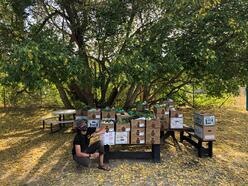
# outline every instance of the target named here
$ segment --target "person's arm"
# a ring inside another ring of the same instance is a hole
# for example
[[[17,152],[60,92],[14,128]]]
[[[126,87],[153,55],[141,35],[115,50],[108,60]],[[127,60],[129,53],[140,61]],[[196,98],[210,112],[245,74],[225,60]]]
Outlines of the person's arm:
[[[97,128],[96,130],[92,135],[92,136],[101,135],[99,134],[103,134],[107,131],[106,130],[105,128]]]
[[[79,157],[89,157],[90,159],[91,155],[87,153],[81,152],[81,146],[79,145],[75,145],[76,156]]]

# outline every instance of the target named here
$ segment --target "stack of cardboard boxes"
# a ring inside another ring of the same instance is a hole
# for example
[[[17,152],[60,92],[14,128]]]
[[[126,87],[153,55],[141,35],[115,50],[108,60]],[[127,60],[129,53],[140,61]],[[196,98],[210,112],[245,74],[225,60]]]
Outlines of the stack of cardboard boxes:
[[[160,144],[160,121],[157,119],[153,119],[149,120],[146,120],[146,144]]]
[[[145,144],[145,119],[133,119],[135,120],[131,120],[131,144]]]
[[[215,116],[208,114],[194,113],[194,126],[195,134],[200,138],[204,140],[215,140],[216,128],[216,123]]]
[[[115,111],[108,110],[106,111],[102,111],[101,114],[101,128],[105,128],[106,130],[106,131],[102,136],[102,138],[104,145],[114,145],[115,143],[115,124],[116,120],[115,113],[116,115]]]
[[[170,121],[169,116],[169,111],[167,109],[163,108],[156,108],[155,106],[154,110],[155,116],[160,122],[160,127],[162,131],[169,129],[169,125]]]

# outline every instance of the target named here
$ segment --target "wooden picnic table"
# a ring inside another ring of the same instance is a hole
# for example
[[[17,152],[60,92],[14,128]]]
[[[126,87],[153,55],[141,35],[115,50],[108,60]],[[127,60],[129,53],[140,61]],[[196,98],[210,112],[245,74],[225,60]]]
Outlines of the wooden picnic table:
[[[58,110],[51,112],[55,115],[59,115],[59,121],[65,120],[65,115],[72,115],[73,117],[73,119],[75,119],[76,111],[75,109],[66,109],[62,110]]]

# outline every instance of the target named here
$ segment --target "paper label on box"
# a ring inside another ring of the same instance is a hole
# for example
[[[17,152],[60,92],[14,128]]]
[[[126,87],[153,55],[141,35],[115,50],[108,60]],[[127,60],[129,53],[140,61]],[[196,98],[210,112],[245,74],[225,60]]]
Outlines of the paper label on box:
[[[145,140],[140,140],[140,144],[144,144],[145,142]]]
[[[115,143],[115,132],[108,132],[104,133],[101,137],[102,140],[104,145],[114,145]]]
[[[93,127],[98,128],[99,126],[99,120],[88,120],[88,127]]]
[[[145,133],[142,131],[141,133],[140,131],[138,135],[140,136],[144,136]]]
[[[144,128],[145,126],[145,124],[143,123],[139,123],[139,125],[137,125],[141,128]]]
[[[215,123],[215,117],[213,116],[205,116],[204,119],[204,124],[207,125],[214,125]]]
[[[168,115],[169,115],[169,112],[168,111],[163,114]]]
[[[204,138],[204,140],[214,140],[215,139],[215,135],[205,135]]]
[[[171,118],[170,127],[174,129],[179,128],[183,128],[183,118]]]
[[[96,115],[96,119],[100,119],[100,115]]]
[[[130,132],[130,128],[126,128],[125,130],[126,132]]]
[[[183,117],[183,114],[179,114],[178,117]]]
[[[109,132],[114,132],[114,128],[109,128],[109,130],[108,128]]]
[[[116,144],[129,144],[128,137],[129,132],[116,132]]]

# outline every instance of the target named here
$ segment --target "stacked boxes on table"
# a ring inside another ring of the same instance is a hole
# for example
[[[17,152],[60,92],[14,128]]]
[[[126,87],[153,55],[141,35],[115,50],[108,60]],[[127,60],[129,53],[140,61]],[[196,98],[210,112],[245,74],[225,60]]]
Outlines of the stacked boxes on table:
[[[183,114],[180,114],[178,111],[174,110],[170,110],[170,129],[182,129],[183,127]]]
[[[128,121],[123,120],[119,120],[116,125],[116,144],[130,144],[130,130],[131,130],[130,126],[130,122]]]
[[[140,119],[135,119],[131,120],[131,144],[145,144],[145,119],[143,118],[138,118]]]
[[[153,119],[149,120],[146,120],[146,144],[160,144],[160,121],[157,119]]]
[[[105,128],[106,130],[106,131],[103,135],[103,141],[104,145],[114,145],[115,143],[115,119],[116,121],[115,115],[115,111],[107,110],[101,112],[101,119],[102,117],[101,124],[101,128]]]
[[[194,113],[194,126],[195,134],[199,137],[204,140],[215,140],[216,128],[216,123],[215,116],[208,114]]]
[[[90,109],[92,110],[88,110],[87,114],[88,122],[88,127],[94,127],[98,128],[100,127],[101,111],[100,109]]]

